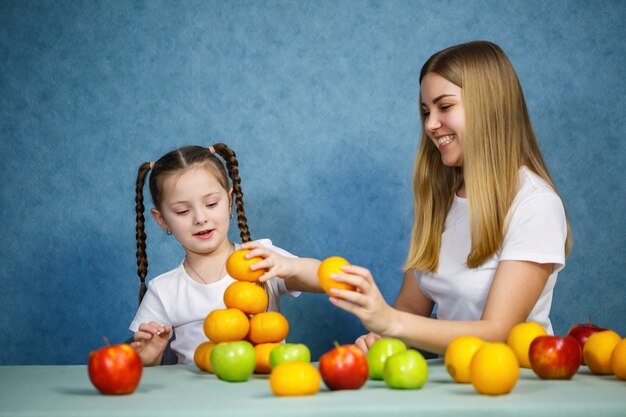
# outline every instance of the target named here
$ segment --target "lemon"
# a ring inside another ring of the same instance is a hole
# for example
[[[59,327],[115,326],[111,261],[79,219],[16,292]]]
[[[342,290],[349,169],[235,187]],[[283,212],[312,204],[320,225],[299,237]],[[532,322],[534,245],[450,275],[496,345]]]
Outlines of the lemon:
[[[499,395],[508,393],[514,388],[519,377],[520,371],[519,364],[516,356],[512,349],[505,343],[487,343],[477,351],[472,359],[470,366],[470,381],[479,394],[495,395]]]
[[[546,330],[539,324],[535,322],[523,322],[525,323],[520,323],[513,327],[509,333],[507,340],[507,344],[514,352],[521,366],[525,368],[531,368],[529,357],[529,348],[532,341],[538,336],[548,335],[547,334]]]
[[[474,354],[486,343],[481,339],[474,336],[459,336],[450,343],[446,349],[444,359],[444,363],[448,372],[455,382],[462,383],[470,383],[470,364]]]

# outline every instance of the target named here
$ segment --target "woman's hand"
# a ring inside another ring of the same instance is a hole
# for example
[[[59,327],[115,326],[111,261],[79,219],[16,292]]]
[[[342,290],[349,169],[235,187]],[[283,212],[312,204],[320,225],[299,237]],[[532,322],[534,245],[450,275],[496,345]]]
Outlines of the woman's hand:
[[[171,334],[172,328],[168,325],[164,325],[154,322],[142,323],[133,337],[134,341],[130,344],[138,353],[144,366],[160,365],[162,361],[163,355]]]
[[[334,305],[357,316],[369,331],[382,335],[387,334],[394,323],[393,317],[396,311],[392,307],[387,304],[375,283],[370,271],[365,268],[353,265],[348,265],[341,268],[346,274],[333,274],[332,278],[340,282],[344,282],[352,285],[356,287],[355,291],[348,290],[330,289],[333,296],[329,299]]]

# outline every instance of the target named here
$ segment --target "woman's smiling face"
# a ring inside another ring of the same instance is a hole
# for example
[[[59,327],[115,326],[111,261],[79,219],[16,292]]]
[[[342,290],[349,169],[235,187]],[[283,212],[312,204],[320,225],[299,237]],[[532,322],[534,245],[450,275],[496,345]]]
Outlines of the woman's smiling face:
[[[433,142],[440,152],[443,164],[452,167],[463,167],[463,143],[465,135],[465,113],[462,98],[462,89],[437,73],[429,72],[423,78],[421,84],[421,107],[424,118],[424,127],[428,136]]]

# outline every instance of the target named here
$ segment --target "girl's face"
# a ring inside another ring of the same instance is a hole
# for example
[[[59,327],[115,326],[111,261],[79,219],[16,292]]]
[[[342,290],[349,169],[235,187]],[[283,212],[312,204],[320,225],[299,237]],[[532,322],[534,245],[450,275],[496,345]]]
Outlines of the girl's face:
[[[463,143],[465,136],[465,113],[462,98],[462,89],[438,74],[430,72],[423,77],[421,84],[421,106],[424,117],[424,127],[428,136],[439,150],[444,165],[452,167],[463,167]]]
[[[221,246],[229,244],[228,236],[231,196],[220,184],[214,174],[207,167],[192,167],[180,175],[171,175],[165,179],[163,186],[163,199],[160,210],[152,209],[153,216],[162,228],[171,230],[176,239],[181,243],[187,253],[193,253],[204,254],[212,252]]]

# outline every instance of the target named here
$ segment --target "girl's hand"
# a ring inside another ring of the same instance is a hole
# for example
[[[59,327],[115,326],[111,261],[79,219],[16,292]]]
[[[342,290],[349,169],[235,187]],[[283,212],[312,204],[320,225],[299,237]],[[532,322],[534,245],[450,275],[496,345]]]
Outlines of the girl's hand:
[[[355,344],[355,345],[365,353],[367,353],[372,344],[377,340],[381,338],[381,336],[375,333],[370,332],[369,334],[363,335],[356,339]]]
[[[160,365],[163,357],[164,351],[169,340],[172,329],[170,325],[164,325],[154,322],[142,323],[133,337],[134,341],[130,344],[139,354],[144,366]]]
[[[273,278],[278,277],[285,279],[294,276],[297,271],[296,263],[298,258],[287,258],[266,247],[255,242],[247,242],[242,244],[241,249],[246,249],[251,251],[245,255],[246,259],[257,257],[263,258],[262,260],[250,266],[251,270],[267,269],[267,272],[259,278],[259,282],[265,282]]]
[[[345,274],[336,274],[331,277],[337,281],[347,283],[356,287],[356,291],[346,290],[332,289],[331,292],[334,296],[330,298],[331,303],[340,308],[357,316],[369,331],[382,335],[388,333],[391,325],[393,325],[393,317],[395,310],[387,304],[375,283],[370,271],[365,268],[353,265],[349,265],[341,267]]]

